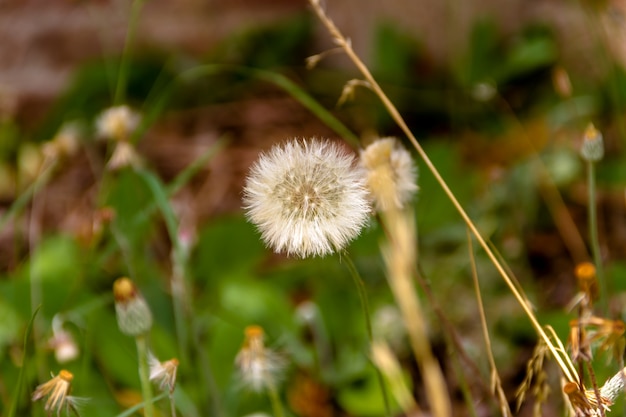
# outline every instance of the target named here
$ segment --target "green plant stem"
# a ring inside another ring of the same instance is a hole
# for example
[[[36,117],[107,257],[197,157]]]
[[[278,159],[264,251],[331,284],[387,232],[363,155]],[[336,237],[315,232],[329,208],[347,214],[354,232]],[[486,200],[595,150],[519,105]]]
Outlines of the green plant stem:
[[[352,133],[344,124],[299,86],[284,75],[275,72],[240,66],[214,64],[210,65],[204,65],[195,67],[180,74],[180,80],[192,80],[198,77],[230,72],[239,74],[267,82],[279,87],[285,91],[322,121],[327,126],[333,130],[338,134],[348,143],[356,149],[360,146],[359,138]]]
[[[176,412],[175,399],[172,391],[169,393],[169,397],[170,407],[171,417],[176,417]]]
[[[28,235],[29,249],[31,256],[36,255],[41,232],[41,219],[45,196],[44,187],[49,179],[52,172],[57,165],[56,160],[50,160],[46,158],[38,171],[41,175],[45,175],[42,179],[37,178],[33,185],[33,190],[31,208],[29,215],[29,222]],[[34,318],[32,331],[34,340],[38,342],[42,338],[44,325],[41,317],[36,315],[35,312],[43,303],[43,291],[41,277],[37,270],[33,266],[32,258],[29,267],[29,278],[30,290],[31,312]],[[43,347],[40,343],[35,343],[35,355],[37,370],[39,378],[44,378],[47,372],[46,358]]]
[[[56,161],[46,166],[42,169],[33,183],[16,198],[7,211],[0,216],[0,231],[3,231],[5,225],[22,211],[40,189],[46,185],[55,169],[57,165]]]
[[[272,383],[268,388],[268,393],[270,401],[272,406],[274,417],[284,417],[284,413],[282,404],[279,396],[275,387]]]
[[[187,326],[187,322],[188,312],[191,307],[191,301],[188,294],[185,278],[186,267],[188,255],[182,246],[179,235],[179,224],[173,209],[168,200],[167,188],[156,175],[147,170],[141,169],[136,169],[138,176],[142,178],[152,193],[156,205],[160,210],[164,220],[172,243],[171,256],[173,268],[171,281],[170,281],[172,296],[175,324],[180,358],[184,363],[188,363],[189,332]]]
[[[598,234],[597,207],[596,202],[596,186],[595,163],[592,161],[587,161],[588,202],[588,217],[590,240],[592,255],[596,269],[596,274],[598,278],[598,282],[600,289],[600,296],[599,305],[605,317],[608,309],[608,291],[607,284],[604,273]]]
[[[370,349],[374,342],[371,320],[369,304],[366,291],[366,287],[351,258],[345,251],[342,257],[345,261],[348,269],[356,285],[360,300],[365,320],[367,334],[370,347]],[[390,405],[388,395],[385,385],[383,376],[378,367],[375,367],[377,378],[381,391],[387,416],[391,416]]]
[[[144,411],[146,417],[155,417],[155,414],[153,402],[152,387],[149,379],[148,356],[148,349],[146,336],[138,336],[136,338],[139,366],[139,373],[144,403]]]
[[[117,82],[114,99],[114,102],[117,106],[125,101],[126,84],[127,80],[128,62],[135,36],[137,25],[142,7],[145,0],[134,0],[132,4],[131,15],[126,39],[121,59]]]

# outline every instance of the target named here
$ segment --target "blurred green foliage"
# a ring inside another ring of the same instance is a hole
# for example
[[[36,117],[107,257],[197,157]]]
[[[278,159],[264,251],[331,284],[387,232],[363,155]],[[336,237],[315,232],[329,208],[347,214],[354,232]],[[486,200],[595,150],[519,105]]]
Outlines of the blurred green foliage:
[[[322,259],[302,260],[273,257],[264,247],[257,232],[238,212],[198,225],[197,240],[188,258],[182,257],[188,294],[185,319],[189,351],[181,353],[170,286],[173,250],[182,250],[176,239],[179,225],[168,199],[174,190],[149,168],[107,174],[98,181],[97,205],[111,207],[116,215],[96,244],[88,246],[61,230],[46,231],[13,269],[3,268],[0,283],[0,413],[5,416],[14,404],[14,415],[44,416],[42,404],[31,405],[29,396],[36,386],[63,367],[75,374],[74,395],[91,398],[81,408],[81,415],[113,417],[141,399],[134,341],[118,331],[111,292],[112,281],[126,274],[135,280],[154,312],[155,324],[151,334],[151,348],[160,359],[182,356],[175,399],[182,416],[237,416],[272,409],[265,396],[244,391],[234,371],[234,360],[242,344],[244,327],[255,323],[266,330],[268,344],[286,359],[285,381],[303,374],[332,391],[328,403],[350,416],[383,416],[385,407],[370,360],[359,299],[341,255]],[[552,222],[540,200],[532,157],[515,155],[498,180],[491,181],[486,167],[472,164],[473,154],[460,147],[455,135],[472,128],[490,138],[540,111],[564,114],[559,123],[578,123],[578,106],[563,107],[551,90],[550,71],[558,63],[558,51],[552,34],[544,27],[529,27],[512,39],[503,39],[493,21],[477,22],[464,55],[453,69],[433,68],[418,42],[387,24],[380,27],[375,40],[374,71],[417,133],[425,137],[424,148],[459,200],[479,223],[494,244],[510,242],[523,246],[531,230]],[[305,72],[302,63],[311,50],[312,23],[309,17],[300,16],[273,27],[255,28],[228,39],[200,62],[191,63],[160,50],[129,57],[127,101],[156,118],[163,113],[276,92],[251,71],[227,71],[227,67],[260,69],[289,74],[314,102],[332,106],[348,75],[328,68]],[[453,323],[475,322],[476,308],[470,280],[466,228],[431,174],[420,165],[420,193],[415,204],[422,271]],[[30,140],[41,143],[51,137],[64,120],[81,119],[89,125],[100,111],[110,105],[119,59],[107,59],[85,65]],[[495,342],[497,364],[524,367],[514,359],[535,340],[535,334],[482,254],[475,253]],[[392,302],[378,245],[385,234],[375,219],[349,250],[365,282],[374,311]],[[584,115],[624,110],[626,88],[608,88],[626,83],[624,72],[618,70],[585,93],[590,98]],[[332,112],[348,125],[364,118],[372,121],[371,129],[390,134],[398,133],[383,109],[365,92],[359,92],[356,101]],[[69,363],[57,363],[48,344],[54,317],[59,317],[77,342],[80,357]],[[544,158],[549,168],[564,168],[562,189],[583,177],[578,167],[565,166],[560,156],[572,157],[572,148],[561,144],[544,154],[538,148],[535,157]],[[18,127],[6,122],[0,129],[0,157],[3,162],[14,159],[23,134]],[[626,176],[621,158],[612,157],[599,167],[600,182],[608,187],[621,187]],[[560,311],[542,311],[540,315],[565,341],[570,315]],[[532,275],[525,248],[506,252],[519,276]],[[206,77],[180,79],[183,72],[206,63],[224,65],[225,70]],[[303,322],[300,308],[305,300],[317,307],[316,325]],[[420,390],[414,364],[406,353],[399,358],[406,367],[406,378]],[[609,272],[617,290],[622,290],[623,262],[614,262]],[[525,279],[523,285],[533,300],[543,291],[542,284]],[[429,309],[433,341],[445,338]],[[482,346],[468,333],[468,350],[481,353]],[[24,349],[23,340],[34,312],[41,305]],[[493,88],[488,96],[476,97],[477,84]],[[280,392],[284,400],[291,394],[288,381]],[[22,375],[24,386],[11,384]],[[511,105],[503,111],[502,101]]]

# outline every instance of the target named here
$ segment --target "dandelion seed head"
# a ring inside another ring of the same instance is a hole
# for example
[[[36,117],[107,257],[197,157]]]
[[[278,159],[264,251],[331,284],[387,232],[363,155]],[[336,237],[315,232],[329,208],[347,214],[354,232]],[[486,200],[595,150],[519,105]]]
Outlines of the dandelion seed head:
[[[56,332],[50,341],[48,342],[50,347],[54,350],[55,357],[58,363],[64,363],[69,362],[77,358],[80,352],[78,347],[71,333],[61,329],[60,331]]]
[[[68,414],[70,409],[75,411],[79,403],[86,399],[70,396],[71,384],[74,378],[73,374],[66,370],[61,370],[57,376],[53,375],[50,380],[36,387],[30,399],[34,402],[47,397],[44,407],[45,411],[50,415],[55,410],[58,417],[64,408]]]
[[[96,120],[96,128],[98,135],[106,139],[121,141],[127,140],[130,135],[136,130],[139,125],[141,119],[138,113],[134,112],[131,108],[126,105],[122,105],[120,106],[112,107],[105,110],[100,114]]]
[[[243,345],[236,357],[235,361],[241,381],[245,386],[255,391],[259,392],[266,388],[274,387],[279,379],[284,366],[282,358],[272,350],[265,347],[264,342],[264,333],[262,328],[258,326],[248,326],[245,330],[245,337]]]
[[[402,209],[412,198],[419,188],[416,184],[417,176],[417,171],[410,154],[395,138],[390,137],[376,140],[363,150],[360,155],[360,165],[366,169],[366,181],[371,197],[374,201],[378,210],[385,211],[393,208]]]
[[[276,251],[302,257],[327,255],[343,248],[358,235],[368,219],[370,211],[362,172],[355,164],[354,157],[341,150],[338,146],[327,141],[312,139],[308,140],[295,140],[273,147],[269,152],[262,154],[252,167],[244,189],[244,206],[248,219],[258,227],[266,244]]]
[[[125,141],[121,141],[116,144],[112,154],[107,164],[107,169],[114,171],[127,167],[140,167],[142,164],[142,160],[135,148],[131,143]]]

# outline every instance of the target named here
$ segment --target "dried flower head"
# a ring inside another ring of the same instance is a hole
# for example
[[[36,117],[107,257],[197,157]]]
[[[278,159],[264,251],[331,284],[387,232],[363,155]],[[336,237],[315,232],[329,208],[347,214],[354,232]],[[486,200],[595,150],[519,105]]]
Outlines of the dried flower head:
[[[106,139],[121,141],[127,141],[132,133],[137,129],[141,119],[138,113],[135,112],[126,105],[120,105],[122,106],[112,107],[105,110],[99,115],[96,121],[96,128],[98,135]]]
[[[107,168],[113,171],[119,170],[126,167],[138,167],[142,165],[142,160],[135,148],[130,142],[121,141],[116,144],[112,154],[107,164]]]
[[[71,333],[64,329],[62,316],[57,314],[53,318],[52,323],[53,337],[48,342],[49,347],[53,349],[55,354],[55,357],[58,363],[65,363],[73,360],[77,358],[79,354],[79,349]]]
[[[268,153],[264,153],[252,167],[244,189],[244,206],[248,219],[258,227],[266,244],[276,251],[303,257],[314,255],[326,255],[343,248],[358,235],[368,219],[370,211],[362,173],[355,165],[353,156],[344,152],[334,143],[312,139],[308,140],[293,140],[282,145],[274,146]]]
[[[585,350],[590,358],[592,345],[597,346],[599,350],[612,352],[615,358],[621,357],[626,341],[624,337],[626,330],[626,324],[620,320],[611,320],[600,317],[593,316],[589,317],[583,317],[576,319],[570,321],[570,341],[573,353]],[[579,347],[577,346],[575,340],[578,340]]]
[[[582,158],[589,162],[596,162],[602,159],[604,152],[603,136],[595,127],[591,122],[586,129],[584,134],[583,141],[580,151]]]
[[[61,370],[57,376],[52,375],[51,380],[38,386],[33,393],[31,398],[33,402],[37,401],[47,396],[47,399],[44,408],[49,417],[55,410],[58,417],[64,409],[68,415],[70,410],[77,414],[77,404],[81,399],[69,395],[71,390],[71,383],[73,379],[73,374],[65,370]]]
[[[262,328],[258,326],[248,326],[245,330],[245,337],[243,345],[236,357],[235,362],[238,369],[239,375],[244,385],[255,391],[260,391],[266,388],[274,388],[284,367],[282,359],[273,351],[265,347],[264,342],[264,332]]]
[[[79,125],[75,122],[63,124],[52,140],[44,144],[42,149],[44,156],[50,159],[54,159],[64,157],[71,157],[78,151],[80,144],[80,137],[81,133]]]
[[[596,268],[592,263],[588,262],[582,262],[577,265],[575,269],[575,274],[580,290],[588,297],[588,301],[597,300],[599,291],[598,288],[598,284],[596,276]]]
[[[409,202],[418,189],[416,183],[417,171],[410,154],[395,138],[388,137],[376,140],[361,151],[360,162],[367,172],[367,186],[376,204],[377,210],[386,211],[393,208],[402,209],[405,204]]]
[[[600,416],[599,410],[590,403],[587,393],[580,389],[579,385],[574,382],[566,382],[563,387],[563,391],[569,400],[571,405],[577,416]]]
[[[119,328],[125,334],[131,336],[141,336],[146,334],[152,326],[152,315],[150,309],[142,295],[132,281],[129,278],[123,277],[114,282],[113,290],[115,301],[116,314]]]
[[[152,354],[149,355],[149,365],[150,369],[149,380],[158,385],[158,386],[161,391],[165,391],[167,389],[170,394],[174,392],[176,381],[177,372],[179,361],[175,358],[162,362],[161,362]]]

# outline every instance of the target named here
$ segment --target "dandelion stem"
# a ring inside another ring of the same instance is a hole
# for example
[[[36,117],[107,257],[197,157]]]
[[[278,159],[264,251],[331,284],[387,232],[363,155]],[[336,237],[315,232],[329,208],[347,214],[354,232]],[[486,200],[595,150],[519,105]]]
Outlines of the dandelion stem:
[[[154,417],[155,415],[153,402],[152,389],[149,378],[147,338],[144,336],[137,336],[136,341],[139,365],[139,373],[144,403],[144,411],[146,417]]]
[[[597,211],[596,198],[596,186],[595,161],[587,161],[588,202],[588,215],[589,229],[591,249],[600,288],[600,298],[599,303],[602,311],[606,316],[608,305],[608,289],[604,274],[601,254],[598,233]]]
[[[270,401],[272,406],[274,417],[284,417],[284,413],[282,404],[275,386],[271,383],[268,387],[268,393]]]
[[[346,262],[346,265],[356,285],[360,300],[365,320],[367,334],[370,347],[370,349],[374,342],[370,314],[370,310],[365,285],[352,260],[348,253],[344,251],[343,254],[343,258]],[[377,367],[375,367],[377,378],[381,391],[387,416],[391,416],[388,394],[386,390],[382,373]]]
[[[172,391],[169,394],[169,398],[171,413],[171,417],[176,417],[176,412],[175,399]]]

